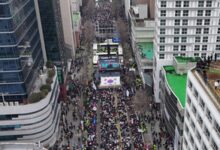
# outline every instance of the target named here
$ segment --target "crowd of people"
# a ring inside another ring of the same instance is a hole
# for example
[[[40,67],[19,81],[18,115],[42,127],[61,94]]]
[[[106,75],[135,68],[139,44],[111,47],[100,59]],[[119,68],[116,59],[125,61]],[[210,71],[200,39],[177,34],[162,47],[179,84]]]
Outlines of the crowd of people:
[[[87,88],[86,90],[87,94],[87,98],[84,102],[85,109],[84,116],[83,124],[84,136],[84,147],[89,148],[91,148],[96,149],[98,145],[97,142],[97,131],[97,107],[98,99],[96,99],[96,91],[91,88]]]
[[[141,123],[139,119],[134,110],[133,105],[131,100],[132,90],[124,88],[114,89],[93,89],[92,86],[90,88],[86,88],[88,99],[84,102],[85,108],[84,117],[82,125],[83,125],[82,129],[84,133],[83,135],[84,139],[84,147],[88,149],[92,147],[94,149],[98,148],[103,149],[111,149],[116,150],[121,148],[127,150],[131,149],[132,147],[136,149],[144,148],[144,143],[142,137],[141,127]],[[130,90],[130,94],[125,94]]]
[[[138,114],[134,107],[132,99],[135,94],[137,89],[126,84],[123,84],[120,88],[108,89],[100,89],[94,88],[92,80],[87,86],[81,84],[80,79],[74,77],[69,79],[68,101],[62,104],[60,127],[60,136],[55,147],[58,149],[70,149],[71,146],[74,149],[83,149],[87,150],[94,149],[111,149],[115,150],[120,149],[126,150],[135,149],[144,149],[146,145],[144,141],[143,135],[147,130],[146,124],[151,125],[152,142],[157,147],[163,147],[167,150],[172,144],[172,139],[166,131],[164,125],[160,124],[160,130],[155,130],[155,122],[159,122],[162,121],[159,107],[155,103],[150,104],[149,114]],[[77,67],[73,67],[74,70],[72,74],[77,73]]]
[[[96,6],[96,13],[94,19],[93,17],[93,22],[98,22],[99,26],[103,27],[104,26],[108,26],[112,25],[112,27],[114,23],[114,19],[112,15],[112,6],[111,2],[107,0],[108,1],[98,2],[98,4]]]

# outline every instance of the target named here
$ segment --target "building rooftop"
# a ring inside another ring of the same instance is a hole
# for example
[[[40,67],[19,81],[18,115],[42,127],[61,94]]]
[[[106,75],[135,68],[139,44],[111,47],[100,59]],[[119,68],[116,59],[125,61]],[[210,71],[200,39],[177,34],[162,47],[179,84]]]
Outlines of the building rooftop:
[[[185,107],[186,91],[187,75],[188,74],[182,74],[184,75],[177,74],[174,67],[172,66],[164,66],[164,70],[166,71],[166,79],[169,86],[179,101],[179,102],[183,108]]]
[[[203,61],[202,63],[198,64],[196,69],[197,71],[200,75],[204,81],[205,84],[207,85],[208,89],[205,88],[205,89],[210,97],[215,101],[212,101],[220,106],[220,76],[220,62],[219,60],[217,61],[211,61],[209,65],[208,66],[208,61]],[[218,83],[219,85],[217,86],[215,86],[215,83]],[[206,73],[205,75],[204,73],[204,69]]]
[[[145,57],[148,59],[152,60],[153,58],[153,42],[144,42],[142,43],[138,43],[138,47],[144,56]]]
[[[200,59],[200,57],[184,57],[178,56],[176,57],[175,57],[178,63],[185,63],[194,62],[198,62]]]

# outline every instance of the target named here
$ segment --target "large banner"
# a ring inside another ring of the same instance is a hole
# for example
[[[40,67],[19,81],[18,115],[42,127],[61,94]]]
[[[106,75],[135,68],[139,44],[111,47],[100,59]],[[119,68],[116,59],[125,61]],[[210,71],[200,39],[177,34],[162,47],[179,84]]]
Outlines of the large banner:
[[[103,87],[109,87],[120,86],[121,85],[120,80],[120,76],[115,76],[117,77],[101,77],[101,81],[100,85],[101,89]]]

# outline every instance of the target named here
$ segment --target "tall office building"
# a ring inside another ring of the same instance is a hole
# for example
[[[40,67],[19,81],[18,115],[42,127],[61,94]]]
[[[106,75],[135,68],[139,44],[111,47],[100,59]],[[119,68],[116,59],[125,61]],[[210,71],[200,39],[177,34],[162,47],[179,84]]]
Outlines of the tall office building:
[[[45,43],[45,47],[47,54],[48,60],[50,60],[57,64],[59,64],[61,60],[61,54],[62,50],[58,35],[58,31],[55,18],[55,15],[57,15],[55,9],[56,1],[52,0],[38,0],[40,13],[42,26],[44,38]]]
[[[40,35],[38,28],[38,23],[35,8],[34,0],[18,0],[11,1],[9,0],[1,0],[0,3],[0,91],[1,95],[0,100],[13,101],[21,101],[26,98],[31,89],[36,77],[37,73],[36,73],[44,62],[43,57],[43,53],[41,44]]]
[[[57,137],[60,114],[60,104],[58,103],[59,89],[58,78],[56,74],[56,67],[51,65],[48,69],[43,67],[47,59],[44,40],[42,30],[39,8],[37,0],[0,0],[0,132],[0,143],[4,141],[15,143],[15,142],[28,143],[36,143],[40,142],[44,146],[52,146],[55,142]]]
[[[58,0],[59,10],[60,16],[59,20],[61,23],[63,34],[63,40],[66,53],[66,58],[71,59],[75,57],[75,53],[76,45],[74,39],[74,26],[73,17],[72,4],[73,0]]]
[[[150,92],[152,89],[153,78],[152,80],[153,59],[154,50],[153,43],[154,40],[155,22],[154,20],[149,12],[154,12],[154,7],[149,7],[151,6],[149,1],[145,0],[136,0],[136,3],[129,8],[128,17],[129,22],[130,26],[131,38],[130,36],[131,42],[131,44],[135,58],[140,76],[141,76],[143,83],[146,87],[150,87]]]
[[[160,102],[159,93],[160,89],[159,86],[160,76],[159,76],[162,66],[167,65],[171,65],[173,60],[173,56],[206,57],[220,52],[220,37],[218,34],[220,33],[219,10],[219,0],[161,0],[156,0],[155,5],[155,17],[156,27],[154,47],[155,47],[154,60],[153,64],[154,66],[154,72],[153,76],[154,80],[154,96],[156,102]]]
[[[219,71],[220,69],[220,61],[212,61],[209,66],[204,73],[200,64],[196,66],[198,67],[190,71],[189,71],[187,80],[186,93],[186,98],[184,124],[183,136],[182,149],[185,150],[220,150],[220,85],[215,83],[219,83],[220,75]]]
[[[173,139],[173,144],[174,150],[178,150],[181,149],[182,145],[183,125],[184,119],[184,115],[186,94],[187,72],[192,68],[196,66],[197,62],[201,60],[200,58],[187,57],[183,57],[179,56],[178,57],[174,57],[173,64],[174,65],[164,66],[161,72],[160,90],[163,91],[160,93],[161,99],[161,104],[162,118],[164,121],[163,125],[164,124],[169,134]]]

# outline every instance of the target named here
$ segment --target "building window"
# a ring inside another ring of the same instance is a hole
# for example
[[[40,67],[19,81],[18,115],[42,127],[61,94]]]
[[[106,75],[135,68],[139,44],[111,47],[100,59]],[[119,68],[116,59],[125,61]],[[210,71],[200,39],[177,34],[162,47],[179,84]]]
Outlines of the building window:
[[[189,1],[184,1],[184,7],[189,7]]]
[[[202,25],[202,19],[197,19],[197,25]]]
[[[183,18],[182,25],[188,25],[188,20],[184,19]]]
[[[198,97],[198,93],[196,89],[194,89],[194,95],[197,100]]]
[[[204,25],[210,25],[210,19],[205,19],[205,21]]]
[[[161,10],[161,16],[166,16],[166,10]]]
[[[160,34],[165,34],[165,28],[161,28],[160,30]]]
[[[187,95],[187,102],[189,105],[190,107],[191,101],[191,100]],[[188,115],[187,117],[189,117]],[[187,113],[188,113],[188,112],[187,111]]]
[[[196,34],[201,34],[201,30],[203,29],[199,28],[196,28]]]
[[[195,145],[195,150],[198,150],[198,148],[196,144]]]
[[[206,58],[206,53],[202,53],[201,56],[202,58]]]
[[[192,145],[194,144],[194,140],[190,134],[190,141]]]
[[[202,51],[207,51],[207,45],[202,45]]]
[[[175,12],[175,16],[181,16],[181,11],[180,10],[176,10]]]
[[[220,42],[220,36],[217,36],[216,42]]]
[[[189,79],[188,81],[188,86],[191,90],[192,86],[192,83]]]
[[[181,57],[185,57],[187,55],[185,53],[181,53],[180,55]]]
[[[174,45],[173,47],[173,51],[179,51],[179,46],[178,45]]]
[[[194,130],[195,129],[195,125],[192,119],[191,121],[191,126],[193,129]]]
[[[185,123],[185,130],[187,134],[189,131],[189,129],[187,125]],[[190,116],[186,117],[189,118],[189,117]],[[188,111],[187,113],[189,114]]]
[[[209,122],[212,122],[212,116],[209,110],[207,108],[206,114],[207,118],[211,121]]]
[[[204,150],[208,150],[205,144],[203,143],[202,149]]]
[[[204,33],[205,34],[209,34],[209,28],[204,28],[203,34]]]
[[[201,141],[201,136],[199,132],[197,130],[196,135],[196,136],[199,142]]]
[[[160,24],[161,26],[165,26],[166,24],[166,20],[160,20]]]
[[[203,16],[203,10],[198,10],[197,12],[197,16]]]
[[[179,37],[174,37],[174,43],[179,43]]]
[[[179,34],[180,30],[179,28],[175,28],[174,30],[174,34]]]
[[[204,128],[204,132],[208,140],[210,137],[210,133],[206,127]]]
[[[194,57],[199,57],[199,53],[194,53]]]
[[[220,51],[220,45],[216,45],[216,50]]]
[[[186,116],[189,121],[190,117],[188,110],[186,110]],[[189,106],[191,104],[191,100],[190,102]],[[186,125],[186,124],[185,123],[185,125]]]
[[[183,28],[182,30],[182,34],[187,34],[187,28]]]
[[[187,148],[188,144],[185,138],[184,139],[184,143]],[[188,133],[188,132],[187,131],[187,133]]]
[[[165,51],[165,46],[163,45],[161,46],[160,47],[160,51]]]
[[[192,111],[194,114],[195,117],[197,112],[195,106],[193,104],[192,107]]]
[[[212,7],[212,1],[210,0],[206,2],[206,7]]]
[[[198,115],[197,120],[200,125],[200,127],[202,127],[203,121],[200,115]]]
[[[204,36],[206,37],[203,37],[203,42],[208,42],[208,36]]]
[[[160,37],[160,43],[165,43],[165,37]]]
[[[198,43],[200,42],[201,38],[202,37],[195,37],[195,42]]]
[[[161,1],[161,7],[166,7],[166,1]]]
[[[220,136],[220,127],[216,121],[215,120],[214,127],[218,135]]]
[[[186,51],[186,45],[181,45],[181,51]]]
[[[204,0],[202,0],[198,2],[198,7],[204,7]]]
[[[177,54],[173,54],[173,58],[174,57],[180,56]]]
[[[181,7],[181,1],[176,1],[176,5],[174,6],[178,7]]]
[[[189,12],[188,10],[183,10],[183,16],[188,16]]]
[[[214,140],[212,139],[211,145],[212,145],[213,150],[218,150],[218,147]]]
[[[159,59],[164,59],[164,54],[159,54]]]
[[[175,25],[180,25],[180,20],[178,19],[176,20],[175,21]]]
[[[206,10],[205,12],[205,16],[211,16],[211,10]]]
[[[205,104],[203,100],[201,99],[200,98],[200,103],[199,103],[202,109],[203,110],[204,110]]]
[[[220,34],[220,28],[218,28],[218,32],[216,33]]]
[[[187,43],[187,37],[182,37],[181,40],[181,42],[185,43],[186,41]]]
[[[200,49],[200,45],[195,45],[194,50],[195,51],[199,51]]]

